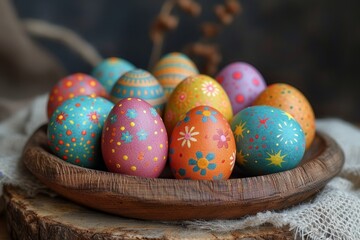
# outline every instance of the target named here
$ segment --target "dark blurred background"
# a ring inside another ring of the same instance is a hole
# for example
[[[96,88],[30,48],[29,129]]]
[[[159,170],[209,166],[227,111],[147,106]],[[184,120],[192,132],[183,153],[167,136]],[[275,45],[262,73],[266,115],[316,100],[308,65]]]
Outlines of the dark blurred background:
[[[300,89],[311,103],[317,117],[339,117],[352,122],[360,123],[360,83],[359,79],[360,63],[360,1],[352,0],[342,2],[331,0],[305,1],[297,0],[279,1],[241,0],[242,12],[229,26],[225,26],[215,40],[219,45],[222,56],[220,68],[234,61],[245,61],[255,66],[262,74],[268,84],[276,82],[286,82]],[[158,0],[145,1],[141,0],[124,1],[108,0],[77,1],[65,0],[13,0],[15,10],[20,18],[36,18],[66,27],[76,32],[94,46],[103,57],[117,56],[126,59],[141,68],[147,68],[152,45],[149,36],[149,28],[164,1]],[[216,20],[213,11],[214,5],[223,1],[203,0],[199,2],[203,10],[200,17],[195,18],[180,11],[173,12],[180,18],[179,27],[166,35],[163,52],[181,51],[185,45],[198,40],[201,36],[199,26],[202,22]],[[77,72],[90,72],[91,66],[63,45],[49,40],[35,39],[35,41],[57,57],[68,73]]]

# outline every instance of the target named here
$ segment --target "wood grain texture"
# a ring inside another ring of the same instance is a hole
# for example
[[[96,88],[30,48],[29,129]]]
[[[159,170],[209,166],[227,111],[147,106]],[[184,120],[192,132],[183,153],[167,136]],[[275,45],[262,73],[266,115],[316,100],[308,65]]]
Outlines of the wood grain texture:
[[[4,192],[7,206],[7,224],[9,228],[12,239],[19,239],[23,240],[32,239],[46,240],[50,239],[54,240],[59,239],[77,240],[87,239],[98,240],[111,239],[115,240],[120,239],[145,239],[150,240],[193,239],[204,240],[227,239],[255,239],[259,240],[266,239],[281,240],[294,239],[294,236],[288,227],[276,228],[271,225],[265,225],[255,228],[250,228],[239,231],[225,232],[220,233],[189,229],[179,224],[175,224],[160,222],[129,219],[107,214],[80,206],[60,197],[53,198],[45,195],[40,194],[33,198],[29,198],[20,190],[14,187],[7,185]]]
[[[114,214],[139,219],[162,220],[215,219],[229,219],[236,218],[266,210],[282,209],[306,200],[315,194],[332,178],[340,171],[344,162],[344,154],[336,142],[326,134],[318,133],[312,145],[305,155],[301,163],[297,168],[284,172],[255,177],[240,178],[235,174],[232,179],[224,181],[203,181],[170,179],[162,178],[154,179],[137,177],[87,169],[67,163],[51,154],[47,146],[46,131],[46,126],[42,126],[29,140],[23,154],[23,160],[28,169],[52,190],[69,199],[80,204]]]
[[[10,239],[6,225],[5,219],[5,215],[6,214],[2,213],[0,215],[0,239],[3,240]]]

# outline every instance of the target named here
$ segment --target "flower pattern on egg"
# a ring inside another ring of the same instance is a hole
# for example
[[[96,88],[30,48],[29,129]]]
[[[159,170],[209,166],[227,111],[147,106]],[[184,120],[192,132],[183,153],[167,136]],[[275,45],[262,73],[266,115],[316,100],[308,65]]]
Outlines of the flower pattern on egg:
[[[123,132],[121,136],[121,140],[125,142],[126,143],[131,143],[133,138],[133,136],[128,132],[130,131],[125,131],[127,132]]]
[[[198,135],[200,133],[198,132],[194,132],[195,127],[194,126],[190,128],[190,131],[188,126],[185,126],[185,130],[186,131],[178,133],[183,137],[181,137],[176,140],[181,141],[182,141],[181,145],[182,147],[186,145],[189,149],[191,146],[191,142],[196,142],[197,140],[194,136]]]
[[[100,115],[95,111],[94,111],[89,114],[88,115],[89,120],[95,124],[98,124],[99,122]]]
[[[195,107],[202,106],[208,106],[218,110],[229,122],[233,114],[230,101],[224,90],[218,82],[209,76],[199,74],[199,75],[189,76],[178,85],[170,96],[165,109],[164,122],[168,132],[170,134],[178,122],[184,114]],[[207,121],[206,117],[203,121]]]
[[[112,110],[105,124],[106,128],[102,136],[102,151],[104,160],[107,167],[110,172],[146,177],[158,177],[162,171],[166,162],[168,145],[165,127],[160,116],[155,109],[147,102],[139,98],[127,98],[121,100]],[[116,116],[117,121],[111,121]]]
[[[63,112],[60,112],[60,114],[58,114],[56,118],[56,122],[61,125],[63,124],[63,120],[64,122],[68,116],[69,115]]]
[[[230,141],[230,139],[229,132],[227,131],[224,132],[222,129],[217,129],[217,135],[215,135],[213,136],[213,140],[218,141],[217,146],[218,148],[222,148],[223,147],[228,148],[228,141]]]
[[[192,109],[182,116],[180,121],[176,125],[172,133],[170,140],[169,160],[171,171],[176,178],[186,179],[213,180],[228,179],[234,167],[236,156],[236,150],[234,137],[229,124],[222,114],[213,108],[208,106],[199,106]]]
[[[138,134],[136,134],[139,140],[139,141],[143,141],[147,139],[148,133],[143,129],[141,129],[141,130],[136,133]]]
[[[201,88],[204,94],[209,97],[211,96],[214,97],[219,94],[219,89],[212,83],[214,82],[207,81],[202,84],[202,88]]]
[[[217,120],[215,116],[217,113],[218,112],[209,110],[209,107],[205,107],[203,108],[205,109],[196,111],[196,114],[201,115],[202,115],[202,122],[204,122],[204,123],[208,121],[209,118],[212,122],[217,122]]]
[[[220,180],[224,179],[224,176],[221,172],[219,175],[215,176],[213,176],[213,180]]]
[[[217,164],[215,163],[211,163],[212,159],[213,161],[215,157],[215,154],[213,153],[209,153],[204,157],[202,152],[201,151],[197,151],[196,154],[196,159],[192,158],[189,161],[189,165],[193,165],[194,166],[193,169],[194,172],[199,172],[200,169],[200,175],[205,176],[207,172],[207,170],[213,170],[216,168]]]
[[[129,119],[135,119],[137,117],[137,113],[135,109],[128,109],[126,115]]]

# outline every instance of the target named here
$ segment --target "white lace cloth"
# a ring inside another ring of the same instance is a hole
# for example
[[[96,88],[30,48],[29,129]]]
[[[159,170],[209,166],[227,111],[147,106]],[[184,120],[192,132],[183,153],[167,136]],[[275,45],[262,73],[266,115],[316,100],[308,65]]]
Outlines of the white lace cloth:
[[[202,229],[208,231],[229,231],[258,226],[264,223],[270,223],[279,227],[287,225],[297,233],[300,238],[307,239],[343,239],[360,240],[360,130],[354,126],[339,119],[319,119],[317,123],[317,129],[326,132],[336,140],[344,150],[345,156],[345,165],[339,176],[330,181],[324,189],[318,194],[314,200],[285,210],[274,212],[263,212],[256,215],[236,220],[194,221],[183,222],[182,224],[189,228]],[[41,125],[46,122],[45,108],[47,96],[43,95],[36,98],[30,102],[22,109],[9,116],[0,123],[0,197],[2,193],[2,186],[6,181],[24,187],[31,194],[45,189],[24,167],[20,159],[21,152],[29,136]]]

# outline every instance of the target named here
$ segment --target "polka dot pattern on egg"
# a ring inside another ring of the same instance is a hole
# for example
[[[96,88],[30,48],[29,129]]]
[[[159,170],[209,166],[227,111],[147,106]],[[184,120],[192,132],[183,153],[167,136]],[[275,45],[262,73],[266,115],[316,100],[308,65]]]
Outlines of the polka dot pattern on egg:
[[[94,78],[86,74],[80,73],[75,73],[64,78],[59,81],[52,89],[49,96],[47,107],[47,112],[49,120],[56,108],[62,104],[65,100],[73,98],[77,96],[83,95],[87,95],[93,97],[103,97],[107,98],[108,94],[102,85]]]
[[[111,102],[103,98],[93,98],[86,96],[78,96],[64,102],[60,107],[56,109],[49,121],[47,134],[49,146],[54,154],[60,158],[70,163],[89,168],[98,168],[102,163],[100,149],[100,142],[103,125],[109,113],[113,106]]]
[[[228,65],[218,73],[216,77],[217,81],[221,84],[224,89],[229,97],[232,107],[234,114],[235,114],[246,107],[250,106],[259,94],[266,88],[266,84],[261,74],[251,65],[247,63],[241,62],[236,62]]]
[[[253,105],[265,105],[275,107],[283,110],[289,113],[298,121],[302,128],[304,132],[306,140],[306,148],[309,148],[315,136],[316,127],[315,116],[314,112],[310,103],[306,98],[299,90],[292,86],[288,84],[280,83],[276,83],[267,87],[258,97],[254,102]]]
[[[145,177],[158,177],[161,173],[165,165],[167,157],[168,141],[167,135],[164,124],[160,116],[154,108],[144,100],[137,98],[125,98],[117,103],[111,111],[103,129],[102,140],[102,152],[104,160],[109,171],[113,172]]]

